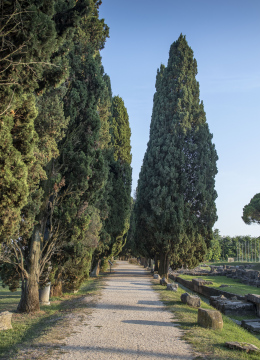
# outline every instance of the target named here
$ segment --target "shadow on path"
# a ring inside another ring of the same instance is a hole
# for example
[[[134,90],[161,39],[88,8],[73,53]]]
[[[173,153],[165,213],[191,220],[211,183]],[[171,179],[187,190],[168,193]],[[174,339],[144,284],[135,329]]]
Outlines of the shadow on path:
[[[141,325],[161,326],[167,326],[169,327],[176,326],[178,325],[168,322],[153,321],[141,320],[123,320],[122,323],[132,324]]]
[[[189,360],[191,359],[191,355],[184,355],[171,353],[167,354],[158,352],[146,351],[130,349],[122,349],[113,347],[109,347],[77,346],[76,346],[71,345],[62,347],[63,352],[64,351],[85,352],[87,353],[92,351],[96,353],[101,353],[112,354],[118,355],[122,354],[123,356],[127,354],[133,356],[143,356],[157,358],[173,359],[178,360]],[[52,345],[50,344],[49,348],[53,347],[57,348],[57,345]],[[91,358],[91,353],[89,358],[90,360]]]

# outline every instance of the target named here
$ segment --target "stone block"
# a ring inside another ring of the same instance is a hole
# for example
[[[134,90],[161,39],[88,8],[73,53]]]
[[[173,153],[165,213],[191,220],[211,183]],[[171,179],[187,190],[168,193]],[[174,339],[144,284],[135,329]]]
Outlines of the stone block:
[[[5,312],[0,312],[0,331],[5,330],[13,329],[12,328],[11,321],[12,317],[12,313],[8,311],[3,311]]]
[[[162,285],[166,286],[168,283],[167,279],[164,277],[160,280],[160,285]]]
[[[190,295],[188,293],[185,293],[181,294],[181,302],[185,304],[187,304],[187,297]]]
[[[175,293],[178,289],[178,284],[174,283],[169,283],[168,282],[167,287],[166,289],[171,291],[175,291]]]
[[[200,297],[199,297],[195,295],[191,295],[187,293],[183,293],[181,296],[181,300],[183,303],[193,307],[200,307],[201,303],[201,301]]]
[[[200,297],[199,297],[195,295],[189,295],[187,299],[187,303],[189,306],[196,307],[200,307],[201,303],[201,301]]]
[[[39,289],[39,300],[41,305],[50,305],[49,296],[50,298],[50,284],[48,284],[48,285],[41,289]]]
[[[225,344],[228,348],[236,350],[245,351],[247,353],[260,353],[260,349],[255,346],[256,345],[246,343],[234,342],[226,342]]]
[[[246,296],[246,300],[256,304],[260,304],[260,295],[254,294],[249,294],[247,295]]]
[[[217,310],[221,311],[223,314],[228,315],[242,315],[240,314],[249,315],[254,315],[255,313],[255,309],[253,304],[252,303],[241,300],[237,300],[235,296],[233,299],[226,299],[223,295],[221,296],[211,296],[210,299],[210,305],[214,306]]]
[[[198,311],[198,324],[203,327],[216,330],[217,329],[222,329],[223,327],[223,321],[222,316],[220,312],[216,310],[212,310],[199,308]]]
[[[257,317],[258,315],[260,318],[260,295],[254,294],[249,294],[247,295],[246,296],[246,300],[251,303],[255,304],[256,308]]]
[[[259,319],[242,320],[241,325],[241,326],[250,331],[252,331],[256,333],[260,333],[260,319],[258,318]]]
[[[154,274],[154,279],[156,279],[160,280],[161,279],[159,274]]]

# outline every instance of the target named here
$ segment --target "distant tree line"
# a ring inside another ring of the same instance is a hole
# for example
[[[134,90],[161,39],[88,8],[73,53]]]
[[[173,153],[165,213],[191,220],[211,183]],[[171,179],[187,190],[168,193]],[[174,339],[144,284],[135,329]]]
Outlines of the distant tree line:
[[[51,281],[53,291],[60,292],[77,290],[97,264],[102,264],[120,252],[124,244],[129,226],[131,201],[131,156],[129,119],[123,100],[118,96],[113,97],[109,77],[103,70],[100,54],[110,31],[103,19],[99,19],[100,0],[25,0],[1,1],[0,26],[0,202],[0,274],[3,284],[14,290],[22,283],[22,295],[17,309],[21,312],[31,312],[39,309],[38,288]]]
[[[237,236],[233,237],[227,236],[219,236],[219,230],[215,228],[214,233],[214,237],[210,244],[206,258],[206,260],[215,261],[221,260],[226,261],[230,258],[234,258],[235,261],[246,262],[259,262],[260,260],[259,256],[260,252],[260,238],[248,236]]]

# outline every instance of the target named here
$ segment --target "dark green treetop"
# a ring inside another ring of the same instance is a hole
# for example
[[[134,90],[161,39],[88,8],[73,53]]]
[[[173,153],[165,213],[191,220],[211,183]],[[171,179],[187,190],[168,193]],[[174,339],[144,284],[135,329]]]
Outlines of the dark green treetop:
[[[255,195],[254,195],[252,199],[250,200],[249,204],[245,205],[243,209],[243,214],[242,218],[245,223],[249,225],[253,223],[255,223],[260,224],[260,193],[259,193]]]

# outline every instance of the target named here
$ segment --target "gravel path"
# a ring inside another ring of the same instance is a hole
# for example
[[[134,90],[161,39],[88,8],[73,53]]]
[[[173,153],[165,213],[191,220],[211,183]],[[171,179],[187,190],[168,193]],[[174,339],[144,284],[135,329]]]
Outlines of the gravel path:
[[[128,360],[141,359],[167,359],[184,360],[193,359],[191,347],[181,338],[183,333],[172,321],[174,321],[173,314],[166,310],[162,302],[158,300],[158,295],[151,287],[151,283],[147,275],[147,271],[138,266],[123,261],[119,261],[114,273],[109,277],[101,296],[91,315],[87,316],[84,321],[73,329],[73,334],[68,337],[61,349],[63,354],[57,357],[61,360],[80,360],[89,359],[93,360],[112,359]]]

